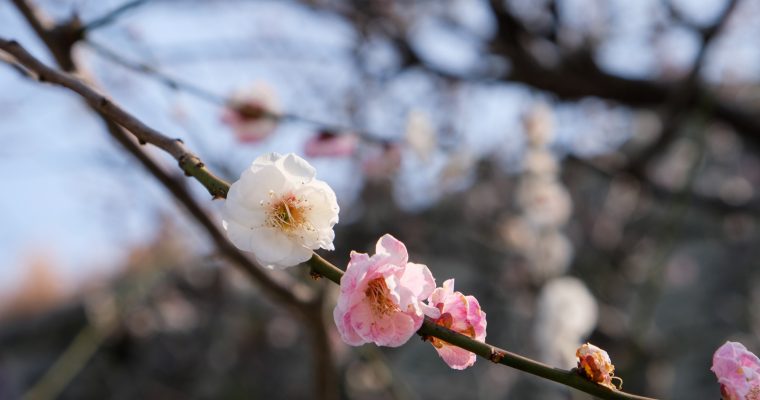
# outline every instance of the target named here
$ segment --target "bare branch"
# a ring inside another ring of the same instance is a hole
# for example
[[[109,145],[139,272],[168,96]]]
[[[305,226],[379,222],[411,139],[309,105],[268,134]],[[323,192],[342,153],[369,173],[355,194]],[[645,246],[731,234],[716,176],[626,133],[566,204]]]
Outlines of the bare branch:
[[[569,371],[551,367],[544,364],[486,343],[475,340],[437,324],[427,317],[418,333],[424,339],[428,337],[436,337],[448,343],[467,350],[495,363],[499,363],[582,391],[604,399],[648,400],[652,399],[619,391],[615,391],[591,382],[583,377],[573,370]],[[316,254],[306,263],[311,267],[313,272],[339,284],[344,271],[342,271]]]
[[[101,16],[92,20],[82,27],[82,31],[86,33],[113,23],[124,14],[129,11],[142,5],[148,3],[149,0],[133,0],[128,2],[127,2]]]
[[[98,54],[108,60],[127,69],[140,73],[153,79],[169,88],[182,91],[215,106],[223,107],[227,105],[228,99],[189,82],[169,75],[148,64],[129,60],[106,47],[91,40],[87,40],[86,43]],[[278,120],[303,122],[337,134],[344,134],[351,133],[360,136],[363,140],[380,144],[388,143],[389,140],[378,134],[364,130],[323,121],[293,113],[275,113],[267,112],[265,116]]]

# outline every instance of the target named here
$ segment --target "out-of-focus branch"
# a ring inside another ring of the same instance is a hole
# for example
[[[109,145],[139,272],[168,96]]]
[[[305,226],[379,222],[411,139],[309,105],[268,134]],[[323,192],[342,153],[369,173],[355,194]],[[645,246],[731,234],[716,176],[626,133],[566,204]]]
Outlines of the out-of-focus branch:
[[[85,24],[81,29],[84,33],[88,33],[96,29],[106,26],[115,22],[119,18],[127,12],[144,4],[148,3],[149,0],[132,0],[121,5],[101,16]]]
[[[173,77],[148,64],[132,61],[104,46],[91,40],[85,41],[98,55],[116,64],[149,77],[169,88],[187,93],[214,106],[223,107],[227,105],[229,99],[214,93],[187,81]],[[361,129],[331,123],[291,113],[284,113],[267,113],[266,117],[287,121],[295,121],[313,125],[336,134],[345,134],[349,133],[356,134],[364,140],[381,144],[389,142],[380,135]]]
[[[214,198],[221,197],[228,190],[228,184],[211,173],[205,166],[201,159],[186,148],[180,139],[170,138],[149,127],[104,96],[87,85],[80,79],[74,76],[60,72],[46,66],[29,53],[17,42],[0,38],[0,49],[13,56],[17,62],[36,74],[38,80],[55,84],[69,89],[77,93],[96,111],[131,132],[142,143],[149,143],[165,151],[175,158],[184,172],[189,176],[196,178],[209,192]]]
[[[471,77],[451,74],[427,63],[424,57],[415,53],[410,58],[420,61],[411,65],[423,68],[433,74],[439,75],[446,79],[471,80],[479,81],[485,79],[523,83],[536,89],[554,93],[559,99],[572,100],[587,97],[598,97],[634,107],[651,107],[667,103],[680,88],[682,81],[665,81],[625,78],[605,72],[596,63],[590,49],[582,49],[564,58],[555,65],[547,66],[543,65],[525,49],[524,44],[534,36],[515,15],[510,12],[501,0],[490,0],[490,7],[497,23],[497,31],[488,44],[490,53],[508,58],[510,69],[502,75],[487,77]],[[713,104],[714,116],[734,128],[748,142],[760,149],[760,118],[756,118],[756,113],[738,107],[730,101],[718,98],[710,89],[701,84],[696,84],[694,94],[689,100],[688,105],[692,105],[700,99],[705,99]],[[702,37],[711,40],[720,30],[724,22],[713,27],[701,30]],[[728,14],[736,6],[730,5],[723,11]],[[413,46],[407,46],[405,51],[415,51]]]
[[[678,128],[683,121],[690,105],[695,105],[694,98],[698,95],[700,84],[699,75],[704,63],[707,51],[712,41],[725,25],[731,14],[738,4],[739,0],[729,0],[721,13],[710,26],[698,30],[701,38],[701,44],[690,71],[683,79],[679,87],[673,91],[664,113],[665,117],[657,139],[633,158],[626,166],[626,170],[639,178],[644,178],[646,174],[646,167],[651,160],[668,146],[677,136]]]

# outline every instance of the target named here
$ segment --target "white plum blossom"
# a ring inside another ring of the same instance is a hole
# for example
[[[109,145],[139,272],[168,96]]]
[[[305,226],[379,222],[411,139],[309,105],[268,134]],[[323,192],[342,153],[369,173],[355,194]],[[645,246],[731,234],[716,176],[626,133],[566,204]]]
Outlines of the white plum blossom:
[[[429,161],[437,145],[437,141],[432,124],[427,114],[418,110],[412,110],[408,116],[406,128],[406,140],[410,147],[421,160],[425,162]]]
[[[535,325],[534,329],[536,342],[538,346],[541,360],[551,365],[568,368],[575,365],[575,349],[582,343],[595,327],[598,319],[598,303],[584,283],[577,278],[566,276],[552,279],[544,285],[538,297]]]
[[[229,239],[239,249],[252,252],[257,260],[263,265],[282,268],[296,265],[309,259],[313,249],[321,248],[333,251],[334,226],[338,221],[339,208],[334,191],[324,182],[315,178],[316,171],[307,161],[292,153],[283,156],[275,152],[259,157],[243,172],[239,180],[232,184],[223,207],[223,225]]]

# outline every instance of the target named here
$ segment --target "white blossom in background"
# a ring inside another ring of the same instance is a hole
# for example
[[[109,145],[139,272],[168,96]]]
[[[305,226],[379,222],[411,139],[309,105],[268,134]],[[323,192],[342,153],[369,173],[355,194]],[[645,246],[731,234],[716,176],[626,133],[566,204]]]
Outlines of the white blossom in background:
[[[534,327],[535,337],[540,359],[550,365],[565,368],[574,367],[576,363],[575,352],[593,330],[596,325],[598,317],[598,303],[582,281],[576,278],[566,276],[553,279],[545,284],[538,296],[536,318]]]
[[[563,185],[559,181],[546,179],[542,177],[537,178],[526,176],[521,181],[516,190],[517,203],[526,218],[530,221],[538,228],[546,228],[552,230],[556,230],[566,224],[569,219],[572,212],[572,201],[569,194]]]
[[[540,149],[546,147],[554,138],[555,127],[554,118],[551,110],[547,104],[543,103],[539,103],[526,115],[523,121],[527,141],[529,146],[534,149]]]
[[[435,133],[429,117],[426,113],[418,110],[412,110],[409,114],[407,118],[405,137],[407,143],[419,158],[423,161],[429,161],[437,145]]]
[[[523,119],[527,146],[524,157],[523,174],[516,189],[515,196],[516,203],[521,215],[504,222],[502,229],[502,235],[506,242],[527,261],[532,278],[539,282],[564,274],[570,265],[574,253],[571,241],[562,231],[572,215],[572,200],[569,193],[559,180],[559,164],[556,157],[548,147],[554,136],[554,121],[549,107],[544,104],[538,104]]]
[[[475,165],[478,160],[475,154],[466,148],[461,148],[456,150],[453,154],[449,155],[446,163],[438,175],[441,187],[447,190],[457,190],[466,188],[473,177]]]
[[[554,277],[561,275],[567,270],[574,254],[574,249],[569,239],[562,232],[556,231],[550,231],[539,234],[531,247],[527,248],[524,253],[525,257],[533,267],[533,276],[542,281]]]
[[[292,266],[308,260],[312,254],[312,250],[320,248],[333,250],[334,226],[338,221],[339,208],[334,191],[324,182],[315,178],[316,170],[306,161],[293,153],[283,156],[273,152],[259,157],[243,172],[239,180],[232,184],[223,207],[223,226],[231,242],[241,250],[252,252],[256,259],[263,265],[282,268]]]

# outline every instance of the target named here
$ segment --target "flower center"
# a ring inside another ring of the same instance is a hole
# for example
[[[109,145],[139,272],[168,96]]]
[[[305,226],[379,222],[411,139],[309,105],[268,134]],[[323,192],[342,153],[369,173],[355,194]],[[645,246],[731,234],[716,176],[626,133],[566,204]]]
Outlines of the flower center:
[[[398,305],[394,303],[390,297],[389,289],[384,278],[381,277],[371,280],[368,284],[365,294],[369,300],[372,311],[376,316],[383,316],[399,310]]]
[[[760,400],[760,386],[756,385],[752,386],[748,393],[747,392],[746,399],[749,400]]]
[[[300,199],[293,194],[289,194],[277,200],[268,203],[268,212],[267,225],[280,229],[286,232],[291,233],[298,229],[309,229],[310,225],[307,220],[307,213],[311,208],[305,199]]]
[[[234,108],[239,117],[244,121],[255,121],[269,116],[267,110],[261,105],[257,103],[244,103],[238,105]]]

